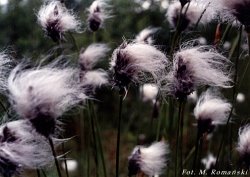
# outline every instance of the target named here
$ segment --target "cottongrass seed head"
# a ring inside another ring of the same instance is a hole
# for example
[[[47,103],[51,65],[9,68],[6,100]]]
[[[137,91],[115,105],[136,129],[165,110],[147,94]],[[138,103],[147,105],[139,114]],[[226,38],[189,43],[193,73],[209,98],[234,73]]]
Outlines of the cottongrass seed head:
[[[156,84],[152,84],[146,83],[147,84],[143,84],[140,88],[140,89],[142,96],[143,101],[152,101],[154,103],[156,100],[156,98],[158,94],[159,89],[157,85]]]
[[[130,82],[139,83],[146,83],[144,82],[156,83],[161,76],[164,75],[168,62],[168,60],[164,53],[163,53],[155,47],[148,44],[138,43],[133,42],[129,43],[125,42],[118,47],[118,48],[114,50],[111,60],[110,64],[111,70],[113,73],[113,77],[114,85],[119,87],[121,89],[127,88]]]
[[[112,17],[111,15],[111,11],[110,7],[112,7],[108,4],[109,2],[109,0],[95,0],[91,5],[88,10],[89,14],[88,15],[88,26],[90,30],[94,32],[98,30],[101,27],[103,27],[104,21],[107,19]]]
[[[209,86],[213,86],[226,88],[231,87],[232,82],[231,77],[230,66],[231,68],[231,62],[225,57],[219,53],[213,48],[209,46],[202,46],[190,47],[186,44],[178,51],[174,54],[173,61],[172,71],[168,74],[167,79],[167,86],[166,90],[172,95],[179,99],[184,99],[198,87],[207,85]]]
[[[182,7],[181,3],[179,1],[175,1],[169,5],[166,16],[168,21],[172,27],[176,28],[179,21],[179,31],[183,31],[189,27],[190,27],[197,24],[196,23],[206,24],[210,22],[214,18],[215,12],[210,8],[209,7],[209,2],[203,3],[192,1],[190,3],[186,3],[182,9]],[[180,13],[181,9],[183,11]],[[181,18],[181,20],[178,19]]]
[[[154,143],[148,147],[140,146],[136,146],[131,154],[128,159],[129,163],[128,168],[129,173],[128,176],[130,176],[138,174],[139,172],[143,172],[145,174],[149,176],[153,176],[162,174],[167,164],[167,154],[169,154],[169,152],[168,145],[164,142],[156,142],[158,143]]]
[[[53,133],[56,125],[56,119],[69,109],[87,98],[84,91],[79,82],[79,74],[78,70],[70,68],[63,68],[47,66],[40,68],[24,69],[22,65],[18,65],[11,73],[8,80],[8,84],[9,98],[11,102],[13,107],[19,116],[25,119],[29,119],[37,130],[37,131],[45,136],[48,136]]]
[[[194,115],[198,122],[198,130],[200,131],[200,135],[204,134],[205,133],[211,133],[215,127],[216,126],[226,123],[230,113],[232,106],[230,103],[223,99],[218,95],[216,95],[215,90],[209,89],[200,96],[195,108],[194,109]]]
[[[68,31],[70,31],[79,32],[81,25],[80,21],[77,18],[73,11],[66,8],[64,4],[59,1],[55,0],[45,2],[41,7],[37,14],[38,22],[41,26],[48,36],[52,38],[52,40],[56,42],[63,39],[63,34]]]
[[[159,32],[159,28],[157,28],[149,27],[144,29],[136,36],[135,41],[135,42],[140,43],[152,44],[154,43],[153,36],[158,30]]]
[[[216,162],[216,158],[213,154],[209,153],[206,157],[201,160],[201,162],[205,167],[206,170],[209,170],[215,167]]]
[[[44,137],[38,134],[29,121],[25,120],[19,120],[17,121],[13,121],[5,124],[0,127],[0,173],[4,176],[11,176],[20,172],[25,169],[37,169],[44,168],[51,165],[53,161],[53,157],[48,143]]]
[[[110,50],[110,48],[105,44],[96,43],[94,44],[89,45],[86,49],[82,49],[80,54],[79,57],[79,61],[81,68],[81,70],[86,71],[84,70],[89,70],[93,69],[93,68],[96,64],[98,62],[102,59],[106,57],[107,54]]]
[[[100,69],[98,70],[86,71],[81,80],[81,86],[85,88],[86,92],[90,92],[86,95],[92,95],[90,94],[94,93],[97,88],[102,86],[110,84],[109,83],[109,78],[108,73]]]
[[[250,124],[248,124],[244,126],[239,129],[239,133],[238,142],[236,150],[239,152],[240,156],[243,161],[247,166],[248,168],[250,165]]]
[[[250,6],[250,1],[248,0],[219,0],[221,1],[215,0],[211,0],[212,5],[213,7],[217,7],[217,9],[220,15],[221,20],[226,21],[233,22],[234,20],[238,20],[241,24],[245,25],[246,30],[249,34],[250,30],[250,10],[249,12]]]

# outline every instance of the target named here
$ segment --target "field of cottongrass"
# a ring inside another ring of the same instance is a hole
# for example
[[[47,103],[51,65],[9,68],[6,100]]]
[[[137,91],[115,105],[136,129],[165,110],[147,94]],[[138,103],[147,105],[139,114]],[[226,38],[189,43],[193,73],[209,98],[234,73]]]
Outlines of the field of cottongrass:
[[[21,176],[28,177],[133,177],[155,177],[162,176],[169,177],[192,176],[249,176],[250,156],[249,90],[250,32],[250,0],[127,0],[0,0],[0,111],[1,120],[0,133],[0,175],[7,177]]]

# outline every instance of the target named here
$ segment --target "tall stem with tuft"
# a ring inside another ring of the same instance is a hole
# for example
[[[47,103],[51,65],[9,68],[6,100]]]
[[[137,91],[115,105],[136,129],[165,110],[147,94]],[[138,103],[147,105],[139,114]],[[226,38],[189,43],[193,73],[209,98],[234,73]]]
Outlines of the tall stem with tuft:
[[[120,145],[120,141],[121,125],[122,113],[123,97],[122,93],[120,92],[122,92],[120,89],[119,104],[119,115],[118,120],[117,133],[117,137],[116,152],[116,177],[120,176],[119,175],[119,159]]]

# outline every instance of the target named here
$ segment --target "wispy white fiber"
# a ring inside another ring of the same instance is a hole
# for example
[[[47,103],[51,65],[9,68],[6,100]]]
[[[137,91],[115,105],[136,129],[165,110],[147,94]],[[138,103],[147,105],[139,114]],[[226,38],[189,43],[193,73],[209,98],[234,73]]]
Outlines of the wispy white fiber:
[[[81,23],[77,18],[73,11],[74,10],[68,10],[65,6],[64,4],[57,0],[51,0],[53,1],[46,2],[43,4],[37,14],[38,22],[46,33],[54,40],[58,40],[62,38],[63,33],[67,31],[72,31],[79,32],[81,25]]]
[[[154,42],[153,38],[154,32],[155,34],[158,30],[159,32],[159,28],[157,28],[149,27],[144,29],[136,36],[135,41],[135,42],[140,43],[153,44]]]
[[[76,69],[68,68],[62,68],[52,67],[46,66],[41,68],[23,69],[23,65],[18,65],[11,73],[8,79],[8,84],[9,98],[12,103],[13,108],[14,108],[20,117],[30,119],[36,118],[37,115],[46,115],[55,118],[62,115],[62,114],[73,106],[87,98],[85,94],[78,81],[79,73]]]
[[[140,90],[142,94],[143,101],[150,101],[155,102],[159,89],[157,85],[155,84],[150,84],[146,83],[148,84],[143,84],[140,89]]]
[[[236,148],[238,152],[239,152],[241,156],[245,156],[246,155],[249,159],[250,149],[250,124],[248,124],[244,126],[239,129],[239,134],[237,148]]]
[[[1,161],[0,165],[7,164],[4,169],[3,173],[9,174],[18,172],[19,170],[28,169],[37,169],[46,167],[51,165],[53,161],[52,153],[49,145],[47,141],[44,137],[40,136],[28,121],[24,120],[19,120],[17,121],[13,121],[5,124],[0,127],[0,157]],[[8,163],[17,167],[15,168],[8,169]]]
[[[82,50],[79,57],[79,62],[81,66],[84,70],[89,70],[93,69],[93,68],[96,64],[98,62],[102,59],[106,57],[107,53],[111,50],[110,49],[106,44],[101,44],[95,43],[97,44],[92,44],[87,47],[87,48]]]
[[[199,99],[194,110],[194,114],[195,118],[201,120],[205,120],[209,119],[211,120],[211,124],[214,125],[224,124],[226,123],[232,106],[230,103],[216,95],[213,90],[208,90],[202,94]]]
[[[214,165],[215,167],[216,162],[216,158],[213,154],[209,153],[206,157],[201,160],[202,164],[206,167],[204,168],[208,170],[211,169]]]
[[[133,43],[128,43],[124,42],[121,46],[114,50],[111,60],[110,64],[114,79],[116,85],[120,87],[126,87],[131,82],[139,83],[144,82],[149,82],[156,83],[161,76],[165,73],[165,69],[168,63],[168,60],[164,53],[159,50],[155,47],[148,44],[137,43],[131,42]]]
[[[129,162],[131,160],[133,160],[135,154],[139,155],[139,157],[136,157],[137,162],[135,163],[139,165],[140,171],[149,176],[159,175],[162,174],[167,164],[167,154],[169,154],[169,152],[168,145],[164,142],[156,142],[158,143],[154,143],[148,147],[140,146],[136,146],[133,151],[129,158]]]
[[[172,71],[168,74],[167,79],[168,81],[167,88],[169,92],[177,97],[182,96],[186,96],[193,92],[197,87],[206,85],[227,88],[232,87],[231,70],[230,72],[231,62],[227,58],[222,55],[213,48],[209,46],[201,46],[191,47],[191,44],[187,43],[178,51],[174,54]]]
[[[91,70],[93,71],[88,71],[85,73],[81,84],[84,86],[91,86],[92,88],[96,88],[101,86],[103,85],[107,85],[108,83],[108,76],[107,72],[106,72],[102,70]]]
[[[112,14],[111,7],[109,4],[109,0],[95,0],[91,5],[88,10],[89,14],[88,15],[88,21],[90,30],[95,31],[99,29],[101,27],[103,27],[105,20],[110,18],[112,17],[111,12]]]

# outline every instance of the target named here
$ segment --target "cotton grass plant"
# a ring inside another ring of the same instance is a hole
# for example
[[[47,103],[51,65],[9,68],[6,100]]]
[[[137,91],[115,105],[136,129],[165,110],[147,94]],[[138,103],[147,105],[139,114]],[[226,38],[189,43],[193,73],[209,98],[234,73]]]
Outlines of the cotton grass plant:
[[[46,65],[28,66],[19,61],[15,61],[4,52],[0,52],[0,91],[4,100],[2,104],[5,113],[10,114],[0,127],[0,173],[5,177],[11,177],[15,175],[22,175],[23,170],[37,170],[38,177],[44,168],[53,168],[53,159],[59,177],[66,176],[73,177],[76,167],[80,172],[80,176],[122,176],[124,172],[129,176],[181,176],[183,169],[198,170],[204,168],[208,170],[225,166],[229,163],[233,164],[232,170],[236,165],[236,157],[243,161],[238,167],[249,167],[249,126],[246,120],[233,119],[236,105],[236,95],[241,88],[239,83],[241,56],[242,28],[248,33],[248,0],[243,1],[223,1],[183,0],[171,2],[167,11],[161,14],[168,26],[156,28],[139,25],[134,29],[144,29],[138,34],[132,33],[124,34],[132,40],[124,40],[123,36],[118,37],[120,41],[110,41],[108,45],[103,40],[102,32],[108,35],[110,28],[105,29],[106,20],[114,16],[111,7],[118,13],[110,0],[93,0],[85,13],[80,5],[83,15],[76,16],[77,12],[69,9],[70,2],[51,0],[43,3],[36,13],[38,25],[58,46],[63,43],[65,48],[50,56],[51,60]],[[63,138],[63,118],[72,119],[80,126],[80,162],[71,160],[63,144],[67,141]],[[235,20],[239,22],[239,31],[230,48],[222,48],[230,33],[231,28],[220,28],[224,23],[228,24]],[[119,112],[117,119],[112,119],[110,111],[110,120],[102,120],[102,110],[98,104],[104,104],[106,109],[112,109],[117,107]],[[142,107],[149,103],[154,105],[159,114],[150,122],[147,118],[147,110]],[[215,24],[219,27],[215,30],[211,28],[214,37],[199,34],[202,29]],[[114,101],[110,95],[116,88],[119,92],[119,105],[112,107]],[[89,38],[89,32],[84,30],[82,24],[86,20],[86,27],[94,37],[88,45],[81,37]],[[55,60],[56,56],[68,57],[68,52],[72,59],[66,65],[59,59]],[[157,36],[158,32],[167,36],[168,40],[158,44]],[[240,121],[241,125],[238,134],[238,142],[235,141],[234,134]],[[117,120],[117,131],[113,131],[110,123]],[[225,162],[224,152],[229,149],[228,162]],[[135,134],[145,135],[136,143]],[[70,34],[71,40],[66,39],[66,34],[73,32],[78,34]],[[101,143],[108,141],[107,134],[111,139],[108,146]],[[122,129],[131,131],[124,136]],[[63,145],[59,155],[58,145]],[[105,126],[109,127],[109,135],[105,130]],[[121,161],[124,157],[128,157],[125,163]],[[196,141],[192,136],[197,131]],[[109,100],[98,100],[107,96]],[[113,132],[117,133],[116,137],[112,139]],[[192,103],[186,100],[190,98],[194,99]],[[228,92],[232,92],[232,98],[228,96]],[[235,159],[233,151],[238,152]],[[247,94],[246,99],[241,105],[247,103]],[[125,142],[125,138],[129,139],[129,143]],[[4,105],[10,106],[9,111]],[[202,35],[206,38],[196,38]],[[86,19],[79,18],[85,15]],[[217,142],[221,137],[223,141]],[[228,136],[228,142],[224,140]],[[212,41],[217,41],[216,45]],[[106,152],[110,149],[111,153]]]

